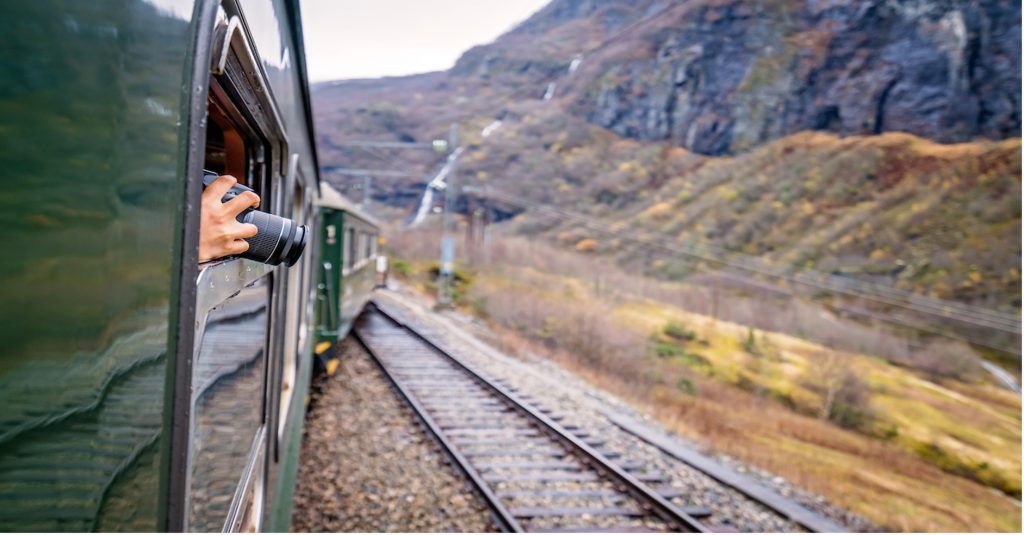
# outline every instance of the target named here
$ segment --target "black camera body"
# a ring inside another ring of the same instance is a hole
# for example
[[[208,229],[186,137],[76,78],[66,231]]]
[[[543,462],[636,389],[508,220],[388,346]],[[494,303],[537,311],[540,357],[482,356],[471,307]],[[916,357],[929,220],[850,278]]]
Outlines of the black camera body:
[[[238,222],[256,225],[258,229],[257,235],[245,240],[249,245],[249,249],[238,256],[271,265],[277,265],[283,262],[288,266],[294,265],[303,252],[308,238],[307,227],[291,220],[254,209],[249,208],[237,215]],[[245,191],[255,192],[242,184],[236,184],[222,197],[221,202],[227,202]],[[205,190],[220,175],[204,169],[203,185]]]

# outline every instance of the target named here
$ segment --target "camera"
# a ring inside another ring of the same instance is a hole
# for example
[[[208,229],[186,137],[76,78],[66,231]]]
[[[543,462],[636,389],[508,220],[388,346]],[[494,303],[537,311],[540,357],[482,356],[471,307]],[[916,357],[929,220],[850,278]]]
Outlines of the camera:
[[[299,225],[294,221],[254,209],[248,208],[237,216],[238,222],[256,225],[259,234],[245,240],[249,245],[248,250],[238,256],[271,265],[278,265],[283,262],[288,266],[293,266],[303,252],[306,245],[308,233],[305,225]],[[243,185],[237,184],[222,197],[221,202],[227,202],[245,191],[255,192],[254,190]],[[210,170],[204,170],[203,184],[204,189],[220,176]]]

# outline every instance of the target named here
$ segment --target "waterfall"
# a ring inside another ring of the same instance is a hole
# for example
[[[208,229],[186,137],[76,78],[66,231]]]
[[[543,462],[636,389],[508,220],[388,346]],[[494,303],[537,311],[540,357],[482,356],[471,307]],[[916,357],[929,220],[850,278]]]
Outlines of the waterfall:
[[[554,82],[548,83],[548,85],[545,93],[542,100],[546,101],[550,100],[554,96],[556,85]]]
[[[570,75],[577,70],[583,59],[583,54],[577,54],[572,61],[568,69],[567,75]]]
[[[433,203],[433,197],[434,191],[432,187],[428,184],[425,188],[418,207],[413,219],[411,221],[408,226],[409,228],[413,228],[417,226],[422,222],[429,211]]]
[[[488,137],[503,124],[503,120],[496,120],[484,128],[481,132],[482,138],[487,138]]]
[[[449,155],[444,165],[427,184],[415,215],[408,225],[409,228],[413,228],[419,225],[425,218],[433,204],[434,190],[444,190],[446,186],[445,181],[459,155],[463,152],[464,147],[459,147]]]
[[[987,360],[983,359],[980,362],[983,368],[991,374],[1008,389],[1019,394],[1021,393],[1021,389],[1014,377],[1000,367]]]

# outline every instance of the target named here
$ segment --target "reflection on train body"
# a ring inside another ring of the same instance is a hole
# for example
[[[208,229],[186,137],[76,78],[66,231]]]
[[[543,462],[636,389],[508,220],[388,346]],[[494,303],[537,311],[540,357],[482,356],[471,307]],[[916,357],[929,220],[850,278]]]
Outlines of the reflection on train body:
[[[266,330],[270,285],[265,276],[210,312],[194,369],[193,411],[194,421],[192,449],[189,520],[190,531],[220,531],[225,527],[236,491],[241,488],[248,458],[257,458],[263,422],[263,396],[266,359]]]

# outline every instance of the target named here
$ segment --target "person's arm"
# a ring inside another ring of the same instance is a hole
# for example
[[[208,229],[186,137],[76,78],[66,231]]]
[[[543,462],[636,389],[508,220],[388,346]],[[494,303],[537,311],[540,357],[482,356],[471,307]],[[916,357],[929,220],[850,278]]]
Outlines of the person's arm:
[[[249,244],[244,240],[258,234],[256,225],[240,223],[235,218],[248,207],[258,207],[260,199],[255,193],[246,191],[225,203],[220,202],[222,198],[238,181],[230,175],[222,175],[211,183],[202,193],[199,250],[199,262],[205,262],[222,257],[241,254],[249,248]]]

